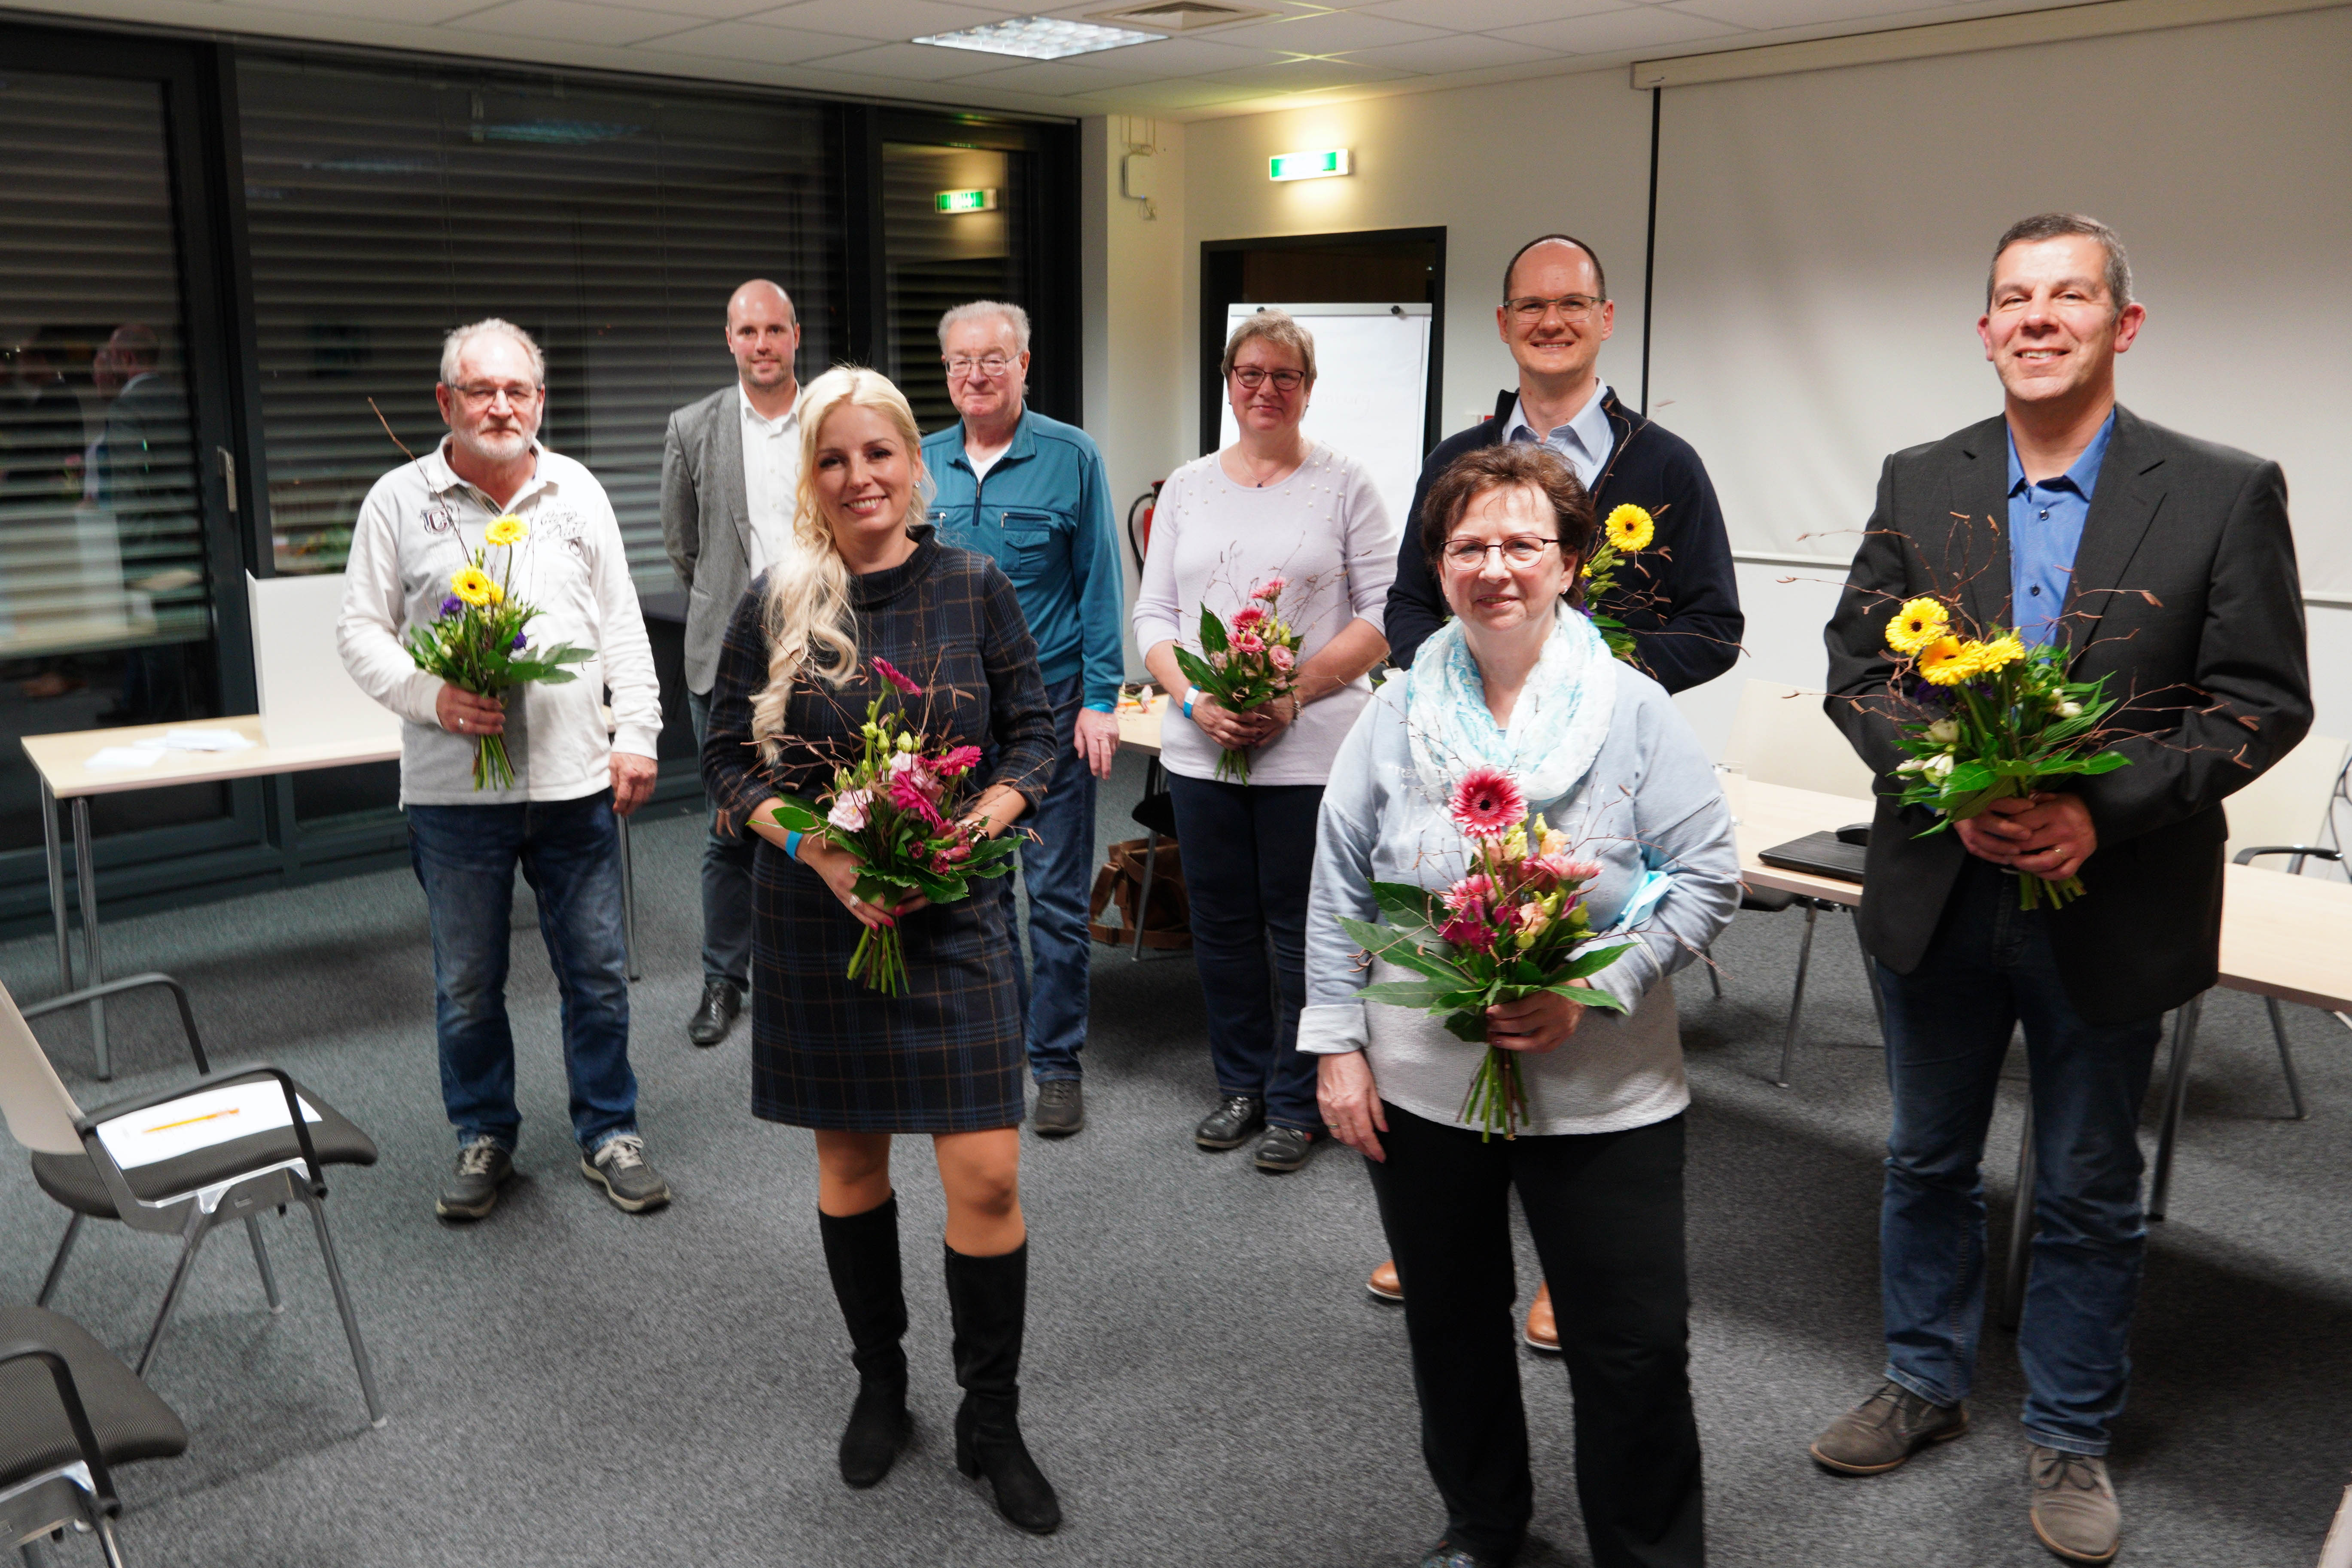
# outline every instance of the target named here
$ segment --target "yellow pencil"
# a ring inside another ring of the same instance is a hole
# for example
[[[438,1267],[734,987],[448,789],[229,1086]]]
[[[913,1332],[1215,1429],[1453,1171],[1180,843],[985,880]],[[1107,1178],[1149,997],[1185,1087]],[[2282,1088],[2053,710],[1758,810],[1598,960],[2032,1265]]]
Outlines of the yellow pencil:
[[[157,1126],[145,1130],[151,1134],[200,1123],[240,1113],[241,1108],[232,1107],[226,1109]]]

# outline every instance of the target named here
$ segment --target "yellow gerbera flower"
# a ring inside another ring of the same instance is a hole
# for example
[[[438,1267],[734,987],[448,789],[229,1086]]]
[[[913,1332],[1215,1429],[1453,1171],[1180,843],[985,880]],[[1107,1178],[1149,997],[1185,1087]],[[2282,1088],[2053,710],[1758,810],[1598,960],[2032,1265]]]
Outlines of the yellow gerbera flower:
[[[2024,658],[2026,650],[2019,636],[2012,632],[1978,646],[1978,668],[1981,673],[1991,673]]]
[[[487,543],[493,546],[510,546],[528,536],[529,527],[518,517],[509,514],[499,518],[490,524],[486,534]]]
[[[1898,654],[1917,655],[1927,646],[1947,636],[1949,625],[1949,612],[1943,604],[1934,598],[1921,597],[1907,601],[1887,626],[1885,638],[1887,645]]]
[[[1962,683],[1979,672],[1983,645],[1947,635],[1938,637],[1920,648],[1915,656],[1919,674],[1931,684],[1949,686]]]
[[[493,604],[504,596],[496,582],[477,567],[467,566],[453,575],[450,584],[451,593],[467,604],[478,607]]]
[[[1622,552],[1634,553],[1646,547],[1654,538],[1654,524],[1651,514],[1640,507],[1629,503],[1621,505],[1612,510],[1604,521],[1604,534],[1609,543]]]

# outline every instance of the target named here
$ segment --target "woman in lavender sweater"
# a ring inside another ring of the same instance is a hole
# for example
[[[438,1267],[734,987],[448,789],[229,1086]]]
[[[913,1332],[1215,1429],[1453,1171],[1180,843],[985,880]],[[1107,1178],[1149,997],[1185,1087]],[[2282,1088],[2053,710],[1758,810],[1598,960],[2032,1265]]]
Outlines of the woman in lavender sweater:
[[[1304,991],[1304,929],[1317,816],[1334,754],[1371,694],[1367,673],[1387,652],[1381,626],[1400,535],[1362,466],[1307,439],[1299,429],[1316,381],[1313,338],[1286,312],[1267,309],[1241,322],[1226,345],[1221,369],[1240,434],[1234,445],[1177,469],[1160,493],[1133,623],[1152,677],[1174,696],[1163,721],[1163,745],[1220,1101],[1193,1132],[1202,1149],[1237,1149],[1263,1126],[1254,1163],[1272,1173],[1298,1169],[1324,1126],[1317,1107],[1314,1063],[1295,1046]],[[1180,642],[1192,648],[1202,609],[1227,617],[1270,575],[1286,579],[1281,617],[1303,633],[1294,690],[1250,712],[1229,711],[1187,685],[1174,656]],[[1247,784],[1214,778],[1222,749],[1248,752]],[[1270,936],[1281,1002],[1273,1003],[1265,953]]]

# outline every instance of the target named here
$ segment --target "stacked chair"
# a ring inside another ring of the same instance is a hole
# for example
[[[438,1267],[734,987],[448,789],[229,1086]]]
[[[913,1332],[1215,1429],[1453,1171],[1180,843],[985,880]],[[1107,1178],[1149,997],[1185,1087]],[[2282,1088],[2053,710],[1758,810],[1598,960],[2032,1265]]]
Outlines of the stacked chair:
[[[0,1309],[0,1550],[22,1545],[27,1563],[37,1563],[37,1543],[70,1527],[95,1534],[110,1568],[125,1568],[112,1522],[121,1509],[110,1475],[115,1465],[177,1455],[184,1450],[188,1438],[179,1417],[117,1358],[71,1321],[38,1308]]]

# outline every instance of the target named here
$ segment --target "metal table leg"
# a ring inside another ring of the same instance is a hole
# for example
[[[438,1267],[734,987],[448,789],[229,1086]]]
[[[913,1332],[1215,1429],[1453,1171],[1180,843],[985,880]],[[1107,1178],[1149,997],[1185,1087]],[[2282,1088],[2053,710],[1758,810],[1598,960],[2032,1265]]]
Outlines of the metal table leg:
[[[97,986],[104,982],[96,890],[96,876],[89,822],[89,796],[76,796],[71,803],[79,908],[84,938],[86,985]],[[111,1079],[104,998],[93,997],[89,1005],[96,1076],[101,1082]]]
[[[1810,953],[1820,905],[1808,899],[1805,908],[1805,925],[1795,978],[1790,1012],[1787,1027],[1779,1073],[1773,1081],[1777,1087],[1787,1087],[1790,1079],[1794,1048],[1800,1029]]]
[[[622,816],[617,821],[621,869],[625,975],[632,984],[640,978],[635,935],[635,907],[634,892],[633,848],[629,818]]]
[[[1885,1002],[1876,981],[1874,962],[1861,936],[1858,907],[1850,911],[1862,959],[1865,986],[1871,998],[1883,1045],[1886,1035]]]
[[[2034,1226],[2034,1189],[2039,1173],[2035,1149],[2035,1123],[2029,1080],[2027,1103],[2021,1135],[2011,1227],[2009,1238],[2000,1319],[2002,1328],[2014,1334],[2020,1326],[2030,1263],[2030,1247]]]
[[[1146,925],[1149,898],[1152,888],[1156,866],[1156,854],[1160,842],[1160,834],[1153,832],[1149,834],[1144,853],[1144,866],[1137,899],[1137,916],[1130,953],[1130,962],[1140,962]]]
[[[45,777],[40,785],[47,878],[61,992],[75,990],[68,931],[68,921],[65,886],[62,843],[58,818],[58,803]]]
[[[2165,1103],[2147,1214],[2151,1222],[2166,1218],[2170,1174],[2178,1129],[2183,1112],[2202,995],[2191,998],[2176,1012]]]

